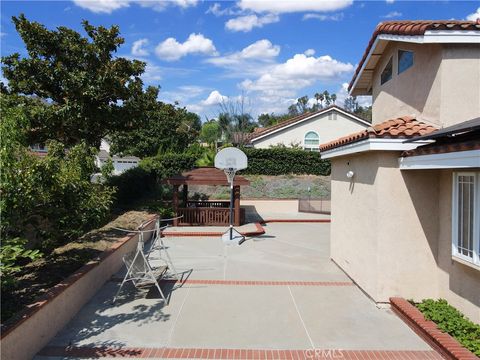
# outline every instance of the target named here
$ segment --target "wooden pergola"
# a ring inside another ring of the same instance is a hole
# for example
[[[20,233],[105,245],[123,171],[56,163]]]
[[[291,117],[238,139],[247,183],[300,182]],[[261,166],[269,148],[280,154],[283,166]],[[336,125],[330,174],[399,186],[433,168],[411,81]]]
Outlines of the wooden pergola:
[[[230,200],[210,200],[192,201],[188,200],[188,189],[189,185],[214,185],[229,186],[225,173],[221,170],[211,167],[200,167],[166,179],[164,182],[173,186],[173,206],[176,216],[183,216],[182,218],[174,221],[174,226],[197,225],[218,226],[230,224],[230,216],[229,212]],[[240,187],[246,185],[250,184],[249,180],[237,174],[234,179],[234,225],[239,226],[244,223],[245,216],[244,211],[240,206]],[[182,185],[182,203],[180,207],[179,190]]]

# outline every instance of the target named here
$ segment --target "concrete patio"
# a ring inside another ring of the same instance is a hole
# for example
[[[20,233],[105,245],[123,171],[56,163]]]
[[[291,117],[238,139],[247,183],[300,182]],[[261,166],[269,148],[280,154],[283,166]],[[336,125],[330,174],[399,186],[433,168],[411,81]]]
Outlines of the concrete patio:
[[[291,352],[281,354],[281,350],[299,350],[296,357],[317,359],[329,357],[312,356],[314,349],[341,350],[343,358],[354,358],[356,351],[387,359],[389,355],[414,359],[441,359],[438,355],[388,308],[377,308],[329,258],[329,223],[270,223],[265,225],[266,234],[250,239],[240,246],[225,246],[219,238],[199,237],[170,237],[165,240],[178,271],[185,273],[183,284],[163,282],[162,287],[169,296],[169,305],[165,306],[154,289],[137,291],[132,287],[126,287],[120,299],[113,306],[111,300],[119,285],[120,272],[104,287],[51,342],[35,359],[39,360],[82,357],[89,357],[93,352],[81,352],[77,347],[116,349],[137,349],[137,352],[122,354],[130,357],[177,358],[268,358],[269,353],[273,358],[294,357]],[[75,350],[66,358],[68,346]],[[261,350],[262,354],[250,351]]]

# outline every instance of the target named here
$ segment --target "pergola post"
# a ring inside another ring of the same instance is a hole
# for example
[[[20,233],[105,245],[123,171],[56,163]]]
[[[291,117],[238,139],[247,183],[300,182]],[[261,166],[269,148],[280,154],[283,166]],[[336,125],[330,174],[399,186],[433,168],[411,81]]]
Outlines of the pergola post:
[[[173,202],[173,206],[175,214],[175,218],[173,221],[173,225],[176,226],[178,226],[178,220],[176,217],[179,216],[178,212],[179,204],[178,193],[179,189],[179,185],[174,185],[173,188],[173,199],[172,197]]]
[[[240,186],[236,185],[238,186],[234,186],[234,224],[235,226],[239,226],[241,225],[240,212]]]
[[[188,196],[188,185],[186,184],[184,184],[182,189],[183,195],[183,207],[187,208]]]

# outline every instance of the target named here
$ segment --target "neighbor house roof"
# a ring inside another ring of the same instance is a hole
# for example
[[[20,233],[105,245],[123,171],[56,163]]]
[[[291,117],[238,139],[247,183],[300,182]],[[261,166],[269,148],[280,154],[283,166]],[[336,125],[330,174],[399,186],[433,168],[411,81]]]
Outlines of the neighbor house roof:
[[[340,112],[367,126],[371,124],[367,120],[363,119],[357,115],[335,105],[330,106],[316,111],[303,114],[290,118],[279,123],[268,127],[262,128],[256,128],[254,132],[250,134],[249,140],[254,142],[254,141],[267,135],[301,122],[322,114],[324,114],[335,110]]]
[[[421,122],[410,116],[405,116],[399,118],[388,120],[370,127],[362,131],[351,134],[321,145],[320,146],[320,151],[325,151],[330,150],[366,139],[376,138],[387,139],[407,139],[428,134],[438,129],[431,125]]]
[[[366,94],[364,90],[357,93],[353,93],[355,83],[358,81],[364,71],[373,71],[377,63],[378,58],[382,55],[385,44],[379,44],[379,40],[383,40],[384,43],[390,40],[395,40],[394,36],[402,37],[402,41],[409,41],[422,43],[431,42],[443,42],[452,41],[460,42],[451,36],[447,37],[443,36],[444,40],[440,41],[432,37],[439,34],[442,36],[447,32],[453,34],[454,31],[461,35],[471,31],[480,32],[480,19],[476,21],[446,20],[411,20],[389,21],[379,23],[374,31],[360,62],[349,85],[348,90],[352,92],[352,95],[359,95]],[[432,35],[431,41],[425,38],[425,35]],[[478,42],[478,36],[472,42]],[[366,79],[367,84],[369,79]]]

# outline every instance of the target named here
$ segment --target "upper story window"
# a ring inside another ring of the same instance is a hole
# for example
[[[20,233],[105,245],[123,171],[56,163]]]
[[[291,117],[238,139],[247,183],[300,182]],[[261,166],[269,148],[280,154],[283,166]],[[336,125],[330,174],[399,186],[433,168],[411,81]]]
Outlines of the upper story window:
[[[304,140],[304,148],[305,150],[314,151],[319,151],[319,143],[320,143],[318,134],[314,131],[310,131],[306,133]]]
[[[381,74],[381,85],[392,79],[393,71],[393,69],[392,56],[383,70]]]
[[[475,265],[480,266],[480,178],[480,172],[463,172],[454,174],[452,205],[452,255],[465,261]]]
[[[402,73],[408,69],[413,66],[414,60],[414,54],[412,51],[398,50],[398,74]]]

